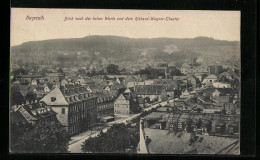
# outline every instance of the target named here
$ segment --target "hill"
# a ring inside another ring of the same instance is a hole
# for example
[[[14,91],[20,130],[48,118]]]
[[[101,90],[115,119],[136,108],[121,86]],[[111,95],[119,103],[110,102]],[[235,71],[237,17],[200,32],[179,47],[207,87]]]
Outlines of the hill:
[[[148,56],[151,58],[159,58],[163,59],[180,57],[184,57],[184,59],[190,56],[193,57],[199,55],[203,57],[223,57],[230,58],[233,56],[238,57],[240,54],[240,42],[236,41],[230,41],[218,40],[211,38],[206,37],[186,38],[182,39],[176,38],[153,38],[149,39],[143,38],[131,38],[115,36],[97,36],[95,35],[82,38],[58,39],[39,41],[26,42],[20,45],[11,47],[12,55],[27,53],[32,54],[51,52],[53,53],[58,52],[62,52],[70,54],[81,51],[85,54],[89,54],[89,56],[96,56],[92,53],[99,52],[99,56],[106,58],[114,58],[133,60],[137,60],[139,56]]]

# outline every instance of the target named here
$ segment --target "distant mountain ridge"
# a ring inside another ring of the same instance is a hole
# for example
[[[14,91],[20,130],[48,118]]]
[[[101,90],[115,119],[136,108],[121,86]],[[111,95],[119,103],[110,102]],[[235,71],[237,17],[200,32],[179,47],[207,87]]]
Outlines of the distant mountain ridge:
[[[124,54],[125,59],[130,59],[135,60],[141,55],[153,55],[153,57],[158,58],[158,57],[167,58],[167,55],[172,53],[187,54],[195,54],[203,56],[224,56],[228,57],[240,55],[240,41],[232,41],[218,40],[211,38],[207,37],[185,38],[132,38],[116,36],[105,36],[93,35],[80,38],[61,39],[57,39],[38,41],[34,41],[26,42],[20,45],[11,47],[12,54],[27,53],[56,51],[63,52],[72,52],[85,51],[89,53],[100,52],[100,55],[106,57],[115,57],[117,58],[123,54]],[[143,54],[143,52],[148,52],[148,54]]]

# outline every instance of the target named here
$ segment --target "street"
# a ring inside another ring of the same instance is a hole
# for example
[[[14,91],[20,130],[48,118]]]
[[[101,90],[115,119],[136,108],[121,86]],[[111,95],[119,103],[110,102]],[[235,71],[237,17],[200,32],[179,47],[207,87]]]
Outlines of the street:
[[[81,149],[81,145],[82,145],[84,141],[90,137],[96,137],[98,135],[101,130],[100,131],[91,131],[89,130],[85,132],[75,136],[71,137],[72,140],[69,142],[68,151],[71,153],[82,153]],[[102,130],[104,133],[108,130],[110,125],[112,125],[116,123],[123,123],[125,124],[136,118],[142,114],[140,113],[132,115],[129,117],[124,118],[126,119],[118,120],[107,123],[107,127],[104,127]],[[147,111],[157,107],[160,105],[163,106],[167,104],[167,102],[162,102],[155,104],[150,106],[150,107],[143,109],[143,111]]]

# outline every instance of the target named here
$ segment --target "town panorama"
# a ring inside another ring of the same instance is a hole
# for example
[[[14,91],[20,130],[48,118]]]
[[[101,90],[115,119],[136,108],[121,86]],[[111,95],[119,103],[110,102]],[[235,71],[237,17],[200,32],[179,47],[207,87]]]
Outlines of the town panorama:
[[[240,68],[240,42],[220,40],[207,37],[185,38],[181,39],[177,38],[141,38],[137,39],[115,36],[103,36],[89,35],[83,38],[60,39],[26,42],[20,45],[11,47],[10,66],[10,149],[11,153],[111,153],[154,154],[240,154],[240,85],[241,81]]]

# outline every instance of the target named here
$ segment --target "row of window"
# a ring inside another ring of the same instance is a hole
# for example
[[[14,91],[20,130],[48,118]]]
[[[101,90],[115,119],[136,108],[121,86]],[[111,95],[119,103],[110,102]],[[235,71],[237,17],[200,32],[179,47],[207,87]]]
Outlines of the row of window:
[[[72,123],[80,121],[81,119],[85,119],[88,118],[88,115],[90,120],[92,115],[93,116],[95,113],[94,111],[96,110],[93,108],[91,108],[89,109],[79,113],[74,114],[70,114],[69,119],[69,123]]]
[[[112,103],[108,104],[102,105],[101,106],[97,106],[97,110],[101,110],[109,108],[113,108],[114,106],[114,104]]]
[[[78,133],[80,128],[79,129],[79,124],[73,124],[75,125],[71,125],[69,128],[69,133],[72,134]]]
[[[129,108],[129,104],[116,104],[114,105],[115,109],[116,107],[120,108],[118,107],[123,108]]]
[[[86,102],[88,103],[82,103],[75,105],[74,105],[70,107],[69,108],[69,112],[75,112],[85,110],[89,108],[89,106],[94,106],[95,105],[95,101],[89,101],[92,103]]]
[[[114,110],[115,114],[129,114],[129,110],[115,110],[117,109]]]
[[[112,109],[108,110],[104,110],[97,113],[98,116],[100,116],[108,114],[111,114],[115,111]]]

